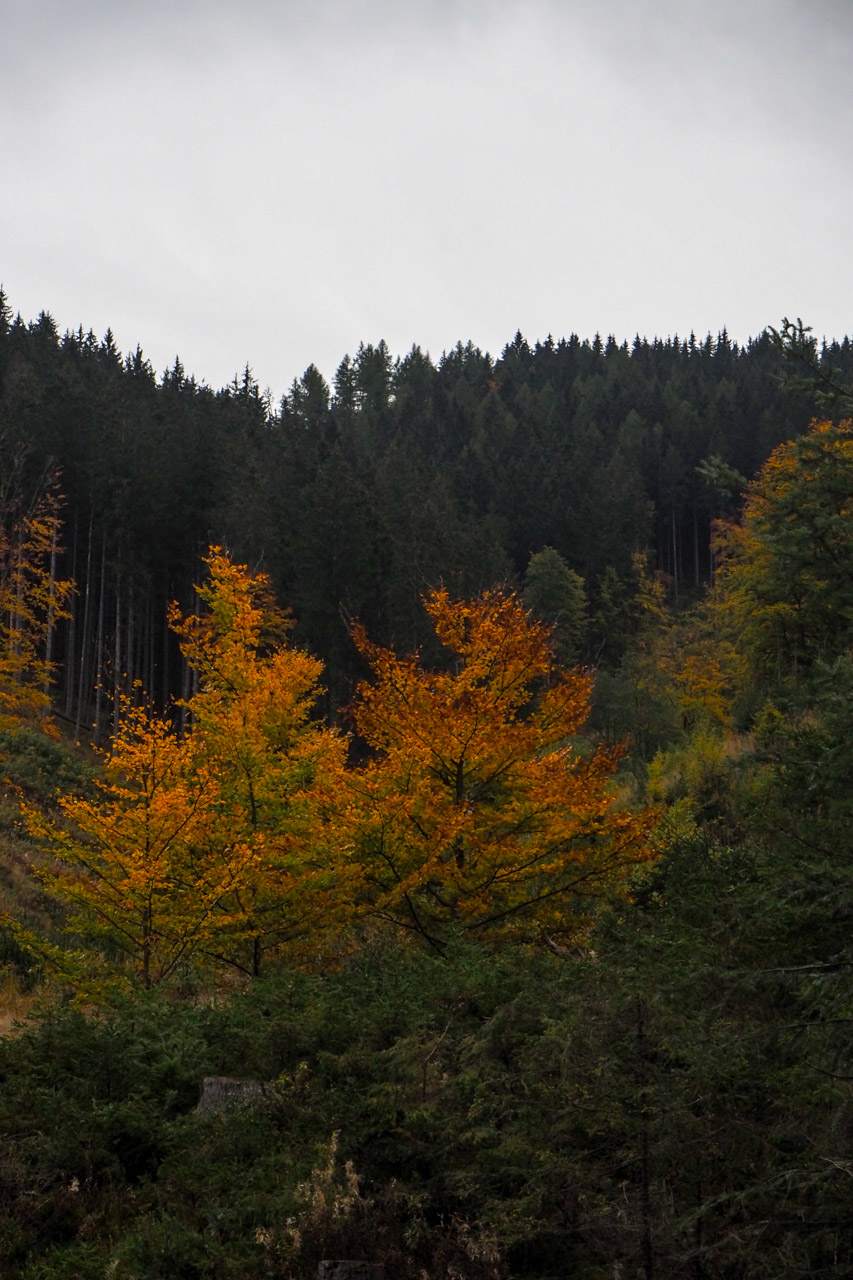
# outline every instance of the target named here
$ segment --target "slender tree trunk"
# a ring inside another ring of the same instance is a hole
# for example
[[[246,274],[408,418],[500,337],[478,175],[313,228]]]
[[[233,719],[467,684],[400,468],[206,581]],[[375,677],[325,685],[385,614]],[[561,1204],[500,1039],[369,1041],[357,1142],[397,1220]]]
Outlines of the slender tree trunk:
[[[121,713],[122,682],[122,609],[121,572],[120,567],[117,571],[116,582],[114,658],[113,685],[113,736],[117,735],[119,729]]]
[[[153,608],[151,600],[149,595],[147,614],[147,655],[148,675],[146,685],[146,691],[149,698],[153,701],[154,695],[154,678],[155,674],[154,641]]]
[[[682,529],[680,518],[676,516],[676,536],[677,558],[679,581],[683,590],[685,582],[684,555],[684,549]]]
[[[76,589],[79,517],[79,513],[75,510],[71,576],[75,586],[71,601],[69,622],[67,634],[67,649],[64,665],[65,689],[65,715],[69,721],[72,715],[75,678],[75,658],[76,626],[78,607],[78,594]]]
[[[200,692],[200,674],[197,667],[192,669],[191,676],[191,696],[194,697]],[[201,604],[199,593],[197,587],[194,587],[194,615],[199,616]],[[194,728],[194,722],[192,714],[190,716],[190,728]],[[199,551],[199,559],[201,555],[201,551]]]
[[[170,631],[165,621],[168,611],[168,595],[165,600],[163,613],[162,656],[162,692],[161,705],[164,712],[168,710],[170,699],[170,653],[169,649],[170,641]]]
[[[84,700],[84,693],[86,686],[87,648],[89,633],[89,619],[90,613],[93,516],[90,515],[88,538],[83,621],[80,648],[79,677],[77,707],[75,729],[75,738],[79,743]]]
[[[130,697],[135,675],[135,649],[134,618],[132,589],[130,586],[127,591],[127,615],[126,638],[126,672],[125,691]]]
[[[44,683],[43,690],[45,695],[49,696],[51,687],[51,673],[55,619],[56,564],[57,556],[57,525],[55,520],[52,525],[49,582],[49,598],[46,633]]]
[[[102,548],[99,593],[99,601],[95,656],[95,743],[99,746],[101,739],[102,727],[103,684],[104,680],[103,659],[104,625],[106,585],[105,577],[106,551],[106,538],[105,531],[102,535]]]

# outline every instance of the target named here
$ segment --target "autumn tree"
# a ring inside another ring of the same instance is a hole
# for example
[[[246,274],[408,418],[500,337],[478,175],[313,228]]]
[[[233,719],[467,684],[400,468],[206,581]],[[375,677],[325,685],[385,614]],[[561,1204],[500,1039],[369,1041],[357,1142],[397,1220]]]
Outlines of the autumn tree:
[[[632,869],[649,857],[650,814],[623,809],[614,802],[611,783],[624,748],[585,744],[580,737],[589,710],[592,676],[581,670],[561,672],[554,665],[551,628],[532,619],[516,597],[495,589],[472,601],[454,601],[441,589],[423,601],[437,636],[451,658],[450,670],[425,671],[416,655],[401,658],[371,642],[362,628],[355,627],[356,644],[373,669],[373,679],[360,685],[353,713],[356,726],[375,756],[350,777],[355,854],[361,870],[360,900],[365,908],[441,946],[447,927],[460,927],[483,936],[577,938],[585,932],[597,899],[624,891]]]
[[[56,568],[59,549],[61,499],[55,482],[44,486],[32,501],[25,501],[20,488],[20,465],[13,462],[0,476],[0,724],[9,728],[23,719],[43,720],[50,707],[50,684],[53,672],[53,640],[57,621],[68,616],[67,604],[74,584],[57,577]]]
[[[29,812],[30,829],[43,840],[57,861],[43,875],[48,887],[71,908],[71,925],[83,936],[127,957],[144,986],[155,986],[192,961],[257,975],[265,954],[297,946],[310,951],[322,931],[338,920],[333,899],[340,886],[334,855],[336,841],[330,815],[343,764],[343,738],[311,719],[322,664],[284,641],[285,618],[275,606],[266,576],[251,573],[215,547],[207,557],[208,579],[197,589],[202,613],[185,616],[174,606],[170,618],[199,687],[185,703],[191,725],[181,736],[172,719],[126,701],[119,731],[104,762],[104,776],[95,800],[70,795],[59,797],[59,818]]]
[[[199,687],[184,705],[190,717],[192,750],[201,767],[214,773],[222,796],[221,840],[253,850],[253,874],[234,886],[213,951],[218,960],[255,975],[260,972],[263,955],[289,945],[312,945],[320,933],[337,919],[333,900],[339,885],[334,802],[340,786],[345,748],[344,738],[312,717],[320,695],[323,663],[287,642],[288,618],[276,605],[268,577],[233,562],[220,548],[212,548],[206,560],[208,578],[198,589],[201,612],[185,615],[174,605],[169,620]]]
[[[199,756],[191,739],[179,740],[168,720],[128,704],[93,799],[71,794],[59,796],[59,818],[26,808],[28,827],[54,858],[40,875],[47,888],[69,908],[68,927],[111,957],[121,956],[146,988],[160,984],[202,949],[211,947],[232,916],[227,905],[256,872],[260,852],[248,842],[223,836],[229,809],[214,767]],[[47,957],[61,970],[62,957]]]

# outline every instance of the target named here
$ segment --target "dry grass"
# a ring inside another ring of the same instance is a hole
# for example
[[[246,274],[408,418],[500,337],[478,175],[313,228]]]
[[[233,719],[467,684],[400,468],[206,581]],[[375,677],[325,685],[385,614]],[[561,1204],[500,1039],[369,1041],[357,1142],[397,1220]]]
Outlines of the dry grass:
[[[10,969],[0,975],[0,1036],[7,1036],[14,1033],[17,1024],[25,1019],[38,999],[38,991],[23,991],[16,976]]]

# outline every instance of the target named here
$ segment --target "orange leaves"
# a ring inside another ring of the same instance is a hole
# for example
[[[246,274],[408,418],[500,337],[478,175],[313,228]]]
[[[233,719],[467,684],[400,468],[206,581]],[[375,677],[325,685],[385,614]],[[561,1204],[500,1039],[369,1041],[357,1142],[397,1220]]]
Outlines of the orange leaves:
[[[434,592],[424,603],[450,658],[450,670],[426,672],[415,657],[399,658],[356,629],[356,642],[373,667],[374,680],[360,687],[353,717],[374,758],[362,768],[346,768],[344,738],[311,717],[322,666],[283,641],[283,617],[271,604],[267,583],[213,548],[208,558],[209,578],[198,592],[206,612],[200,617],[170,616],[199,687],[184,705],[192,728],[180,738],[167,721],[128,705],[96,800],[63,797],[61,822],[30,814],[30,822],[58,857],[48,882],[72,907],[75,927],[129,956],[146,986],[163,981],[191,961],[256,975],[270,953],[305,959],[318,950],[321,938],[368,913],[414,930],[440,947],[448,926],[495,934],[580,936],[590,920],[590,899],[623,889],[632,867],[647,857],[651,815],[619,810],[609,788],[622,750],[588,745],[579,738],[590,705],[591,675],[554,670],[549,628],[531,620],[516,598],[494,590],[475,601],[451,602],[446,592]]]
[[[250,574],[245,566],[236,565],[220,547],[212,547],[205,559],[209,577],[197,590],[198,599],[204,607],[204,613],[184,616],[175,602],[169,609],[169,624],[180,639],[182,650],[205,687],[235,694],[243,691],[256,679],[248,655],[279,651],[289,625],[286,615],[276,605],[268,577],[264,574]],[[315,682],[322,670],[322,663],[308,659],[313,665]]]
[[[360,686],[354,716],[357,728],[378,756],[350,780],[356,795],[356,856],[361,868],[363,898],[373,911],[438,942],[449,923],[486,932],[513,930],[529,936],[543,929],[575,935],[583,930],[585,914],[580,901],[621,883],[633,864],[645,858],[649,817],[616,812],[607,787],[622,752],[618,749],[587,748],[576,740],[588,713],[592,678],[581,670],[559,674],[554,670],[549,628],[530,619],[516,598],[495,590],[474,601],[452,602],[445,591],[436,591],[424,602],[440,639],[454,657],[452,671],[427,672],[414,657],[401,658],[370,643],[359,628],[355,641],[374,669],[374,681]]]
[[[314,944],[322,931],[335,923],[336,830],[329,820],[331,797],[339,790],[345,745],[340,735],[311,719],[318,695],[322,663],[285,643],[286,619],[274,604],[268,579],[234,563],[217,547],[207,557],[209,576],[198,592],[206,613],[201,617],[184,617],[173,607],[170,622],[182,641],[182,650],[199,677],[199,690],[186,704],[192,718],[192,741],[197,761],[215,775],[224,801],[219,840],[256,852],[252,872],[229,899],[230,918],[211,949],[219,962],[258,974],[264,955],[298,943]]]
[[[208,943],[221,924],[225,901],[250,875],[257,855],[242,842],[222,842],[219,832],[226,808],[219,779],[196,758],[191,740],[179,741],[168,723],[145,710],[128,706],[94,800],[68,795],[58,800],[63,821],[54,821],[28,809],[27,818],[31,832],[42,837],[55,856],[55,865],[43,875],[49,888],[72,907],[71,927],[126,954],[146,987],[162,982]]]
[[[185,703],[192,728],[181,738],[170,722],[141,707],[126,706],[97,800],[61,798],[62,821],[53,822],[31,813],[30,826],[48,842],[59,862],[46,878],[53,890],[71,906],[76,929],[125,953],[145,986],[162,982],[190,961],[257,975],[264,955],[296,946],[312,948],[323,930],[336,923],[336,827],[331,820],[332,798],[339,792],[345,744],[339,735],[310,719],[322,664],[282,642],[281,616],[272,605],[267,583],[213,549],[207,562],[211,574],[198,593],[206,609],[205,616],[185,618],[174,607],[170,618],[198,680],[198,691]]]
[[[370,643],[360,628],[355,629],[356,644],[373,665],[375,681],[360,687],[354,717],[359,731],[374,749],[419,754],[444,771],[461,761],[488,771],[487,759],[544,747],[579,730],[587,716],[591,678],[580,671],[540,692],[536,715],[525,719],[518,714],[531,700],[535,685],[551,672],[550,628],[530,620],[515,598],[494,591],[473,602],[451,602],[445,591],[436,591],[424,602],[440,640],[457,659],[453,672],[426,672],[415,657],[401,658]],[[495,741],[495,725],[503,725],[503,739]]]

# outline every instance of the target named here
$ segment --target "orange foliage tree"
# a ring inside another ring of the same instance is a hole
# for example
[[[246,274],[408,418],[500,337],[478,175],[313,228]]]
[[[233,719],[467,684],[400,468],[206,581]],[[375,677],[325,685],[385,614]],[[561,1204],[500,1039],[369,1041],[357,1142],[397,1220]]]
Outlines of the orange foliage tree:
[[[450,671],[425,671],[416,656],[402,657],[371,643],[362,628],[355,627],[355,642],[373,669],[373,681],[362,683],[353,712],[357,729],[376,755],[350,776],[351,812],[362,905],[376,915],[416,932],[440,948],[449,926],[488,935],[577,939],[588,929],[594,901],[624,891],[633,868],[650,857],[649,837],[654,815],[616,806],[610,785],[624,748],[583,744],[578,738],[589,712],[592,678],[588,672],[555,670],[551,628],[532,619],[515,596],[494,590],[473,601],[452,601],[445,590],[431,592],[424,602],[439,640],[453,658]]]
[[[127,706],[93,800],[72,794],[59,797],[59,819],[26,807],[29,830],[42,840],[54,859],[40,874],[48,889],[70,908],[69,929],[104,947],[108,955],[123,957],[146,988],[162,983],[201,949],[214,945],[232,913],[226,909],[235,892],[257,871],[258,851],[245,842],[222,839],[222,823],[227,814],[220,781],[206,762],[198,758],[190,739],[179,740],[169,722],[140,707]]]
[[[341,874],[335,813],[344,765],[345,742],[341,735],[311,718],[321,692],[322,662],[286,643],[287,618],[275,604],[268,578],[233,563],[220,548],[212,548],[207,558],[208,579],[199,589],[203,613],[185,616],[174,606],[169,619],[200,688],[185,704],[191,720],[193,749],[201,765],[214,771],[223,797],[222,836],[256,851],[253,874],[235,887],[229,903],[228,923],[219,934],[218,959],[253,974],[259,973],[263,956],[270,951],[314,944],[321,933],[336,922]]]
[[[170,722],[141,707],[127,706],[95,799],[61,796],[59,818],[28,812],[29,827],[48,844],[57,862],[43,873],[49,888],[72,907],[72,924],[82,935],[126,956],[144,986],[163,982],[191,960],[256,976],[269,952],[314,947],[321,932],[336,922],[334,900],[339,887],[331,797],[338,793],[345,745],[340,735],[311,720],[322,664],[284,642],[284,617],[274,608],[266,577],[252,574],[214,547],[207,559],[208,579],[198,590],[204,614],[185,618],[175,606],[170,619],[200,686],[185,705],[191,728],[181,737]]]

